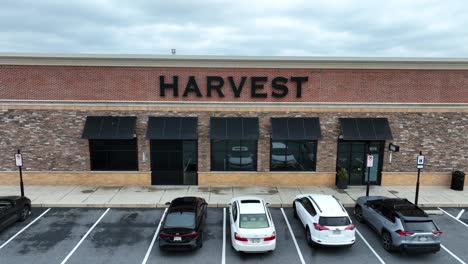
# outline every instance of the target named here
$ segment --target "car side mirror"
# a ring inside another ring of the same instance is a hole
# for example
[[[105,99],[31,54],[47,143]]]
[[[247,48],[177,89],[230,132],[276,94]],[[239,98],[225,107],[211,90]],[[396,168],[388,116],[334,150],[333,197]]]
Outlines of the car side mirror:
[[[267,202],[266,204],[269,208],[271,205],[271,203]]]
[[[170,202],[166,202],[165,205],[169,206],[170,204]]]
[[[232,206],[232,203],[227,203],[227,204],[229,207]]]

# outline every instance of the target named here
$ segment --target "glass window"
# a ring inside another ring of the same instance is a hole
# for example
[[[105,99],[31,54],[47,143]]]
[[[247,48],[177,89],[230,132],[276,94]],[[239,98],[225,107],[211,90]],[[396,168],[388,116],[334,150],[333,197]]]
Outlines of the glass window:
[[[269,227],[269,226],[266,214],[240,214],[240,222],[239,227],[242,228],[248,228],[246,229],[253,228],[265,228]]]
[[[211,171],[255,171],[257,167],[257,140],[212,140],[211,145]]]
[[[346,226],[350,224],[351,223],[349,218],[347,217],[320,217],[319,220],[319,224],[322,226]]]
[[[405,229],[405,231],[420,232],[429,232],[438,231],[437,227],[436,227],[432,221],[404,221]]]
[[[124,140],[112,140],[90,139],[89,141],[90,155],[91,171],[138,171],[138,157],[137,140],[136,139]]]
[[[173,171],[196,172],[198,167],[197,154],[197,144],[196,140],[151,140],[151,148],[152,166],[152,170],[157,171]]]
[[[195,226],[195,213],[193,212],[172,212],[174,213],[169,213],[166,218],[164,225],[165,228],[177,227],[188,228],[194,228]]]
[[[317,141],[287,140],[274,140],[271,144],[271,162],[270,169],[273,171],[316,171],[316,153]]]
[[[312,204],[308,198],[303,198],[302,203],[306,211],[313,216],[315,216],[317,214],[315,209]]]

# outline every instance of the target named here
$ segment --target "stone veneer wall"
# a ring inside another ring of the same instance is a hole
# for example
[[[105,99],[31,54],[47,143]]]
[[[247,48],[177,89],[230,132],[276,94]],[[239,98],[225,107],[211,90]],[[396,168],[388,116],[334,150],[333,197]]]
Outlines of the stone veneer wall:
[[[400,146],[400,152],[393,155],[393,162],[389,165],[386,151],[383,172],[416,172],[415,163],[417,152],[421,149],[426,156],[425,172],[437,172],[450,173],[453,169],[468,170],[468,113],[442,112],[413,113],[385,112],[377,113],[355,112],[262,112],[255,108],[234,112],[218,112],[187,108],[182,111],[173,111],[169,109],[163,112],[151,111],[107,111],[85,110],[80,111],[66,110],[0,110],[0,171],[16,171],[13,156],[17,148],[21,148],[24,155],[24,170],[29,171],[90,171],[88,141],[80,138],[87,115],[137,116],[137,132],[139,155],[139,170],[145,172],[150,171],[150,160],[143,161],[143,150],[149,155],[149,141],[145,138],[148,116],[198,116],[199,172],[210,172],[210,162],[209,118],[213,116],[224,117],[230,116],[259,117],[260,131],[258,150],[258,172],[269,172],[270,117],[320,117],[323,139],[319,141],[317,152],[317,172],[335,172],[337,140],[340,132],[338,117],[388,117],[394,139],[392,142]]]

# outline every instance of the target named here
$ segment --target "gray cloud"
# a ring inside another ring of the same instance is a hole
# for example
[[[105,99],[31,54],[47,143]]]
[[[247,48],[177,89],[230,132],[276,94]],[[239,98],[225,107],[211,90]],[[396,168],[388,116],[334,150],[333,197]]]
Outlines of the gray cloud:
[[[301,0],[279,1],[257,0],[217,1],[213,0],[199,1],[104,0],[62,1],[45,0],[41,1],[5,0],[0,11],[0,52],[101,53],[152,54],[169,54],[172,47],[176,48],[178,54],[229,55],[352,56],[403,56],[468,57],[467,39],[468,8],[463,0],[432,1],[414,0],[379,1],[371,0],[350,1],[344,0],[313,1]]]

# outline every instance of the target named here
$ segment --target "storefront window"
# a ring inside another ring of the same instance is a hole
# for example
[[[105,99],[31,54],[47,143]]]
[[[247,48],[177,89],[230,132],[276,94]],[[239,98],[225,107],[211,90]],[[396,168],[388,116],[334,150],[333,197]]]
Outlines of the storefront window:
[[[211,140],[211,171],[255,171],[257,168],[257,140]]]
[[[316,167],[316,141],[292,140],[274,140],[271,144],[271,165],[270,167],[271,171],[315,171]]]
[[[137,141],[135,137],[134,139],[125,140],[109,139],[89,139],[90,157],[92,171],[138,171],[138,162]]]

